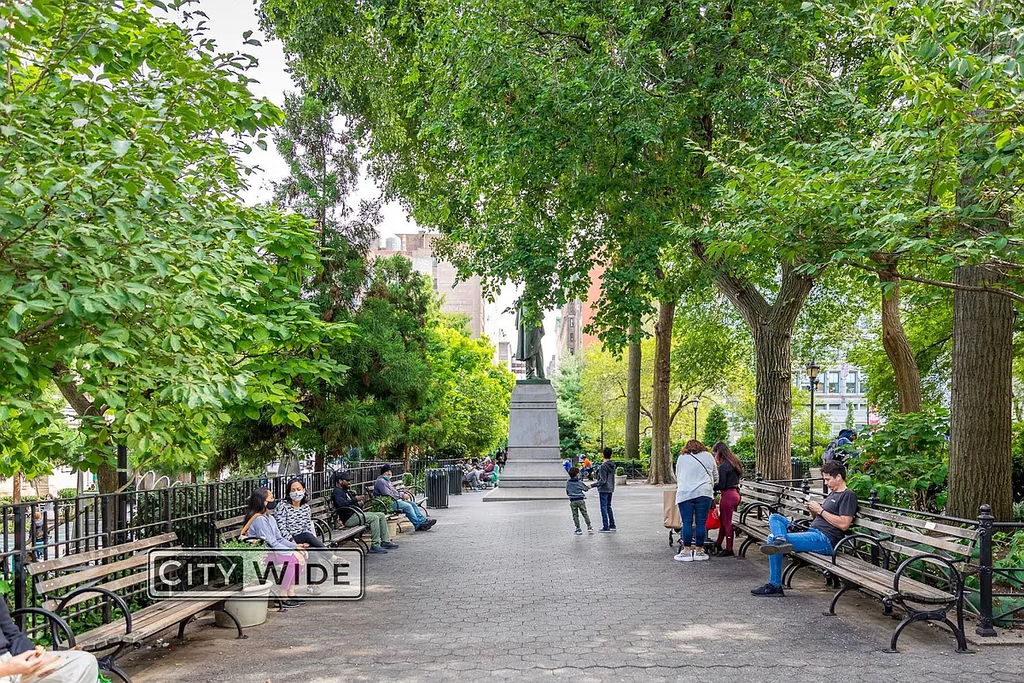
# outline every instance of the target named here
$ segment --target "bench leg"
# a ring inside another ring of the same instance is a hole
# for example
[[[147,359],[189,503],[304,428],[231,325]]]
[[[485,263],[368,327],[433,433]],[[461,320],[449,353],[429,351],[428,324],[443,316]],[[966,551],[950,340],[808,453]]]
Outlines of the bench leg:
[[[737,554],[741,557],[745,557],[746,551],[751,545],[755,543],[755,539],[748,535],[746,539],[742,543]]]
[[[829,611],[823,614],[826,616],[836,616],[835,608],[839,598],[850,588],[843,580],[833,577],[839,583],[840,589],[834,594],[829,607]]]
[[[783,585],[787,588],[791,588],[792,579],[798,570],[805,565],[797,559],[793,558],[790,564],[786,569],[783,575]]]
[[[177,637],[180,641],[184,639],[184,634],[185,628],[188,623],[196,617],[191,616],[179,622],[178,634]]]
[[[236,617],[225,610],[223,604],[214,607],[214,611],[219,612],[224,614],[232,621],[236,628],[237,634],[237,639],[246,639],[248,636],[243,633],[242,628]]]
[[[130,679],[120,668],[115,665],[114,660],[116,656],[120,653],[123,647],[119,647],[115,652],[101,657],[96,657],[101,671],[106,671],[115,675],[126,683],[131,683]]]
[[[953,634],[956,640],[958,653],[972,653],[968,647],[963,629],[952,622],[945,611],[910,612],[896,628],[892,636],[889,648],[886,652],[891,653],[898,653],[897,644],[899,638],[904,629],[911,624],[920,621],[932,621],[944,623]]]

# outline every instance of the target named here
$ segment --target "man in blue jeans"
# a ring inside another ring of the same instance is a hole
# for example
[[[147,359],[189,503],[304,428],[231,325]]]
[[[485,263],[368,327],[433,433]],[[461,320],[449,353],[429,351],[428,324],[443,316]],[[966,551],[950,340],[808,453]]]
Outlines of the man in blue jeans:
[[[391,465],[382,465],[380,475],[376,480],[374,486],[374,494],[381,496],[387,496],[393,499],[391,510],[401,510],[413,525],[415,529],[424,531],[428,530],[436,523],[435,519],[427,518],[418,505],[414,502],[409,494],[398,491],[390,481],[392,470]]]
[[[597,470],[596,483],[590,488],[597,488],[599,492],[600,506],[602,518],[602,527],[599,532],[612,532],[616,531],[615,519],[612,510],[612,497],[615,485],[615,467],[612,461],[612,450],[606,447],[603,452],[603,461]]]
[[[824,481],[831,493],[820,503],[809,499],[805,505],[813,516],[809,531],[788,533],[791,521],[782,515],[772,514],[769,518],[770,533],[760,551],[769,556],[770,572],[769,583],[750,592],[756,596],[784,596],[782,581],[784,554],[794,552],[813,552],[829,556],[852,524],[857,508],[858,501],[855,493],[847,488],[845,478],[847,471],[845,465],[835,459],[823,463],[821,471]]]

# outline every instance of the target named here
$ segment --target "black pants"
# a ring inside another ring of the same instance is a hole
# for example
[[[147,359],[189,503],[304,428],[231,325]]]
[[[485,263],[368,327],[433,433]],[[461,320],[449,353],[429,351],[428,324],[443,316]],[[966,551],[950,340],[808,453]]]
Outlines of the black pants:
[[[297,543],[305,543],[309,545],[309,547],[320,548],[325,548],[325,545],[318,537],[311,533],[307,532],[303,532],[293,537],[293,542]]]

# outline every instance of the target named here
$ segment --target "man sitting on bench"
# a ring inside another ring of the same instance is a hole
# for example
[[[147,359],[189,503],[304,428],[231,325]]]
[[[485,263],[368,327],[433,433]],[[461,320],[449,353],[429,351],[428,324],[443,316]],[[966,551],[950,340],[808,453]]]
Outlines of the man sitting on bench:
[[[390,465],[383,465],[381,469],[381,473],[374,485],[374,494],[381,496],[386,496],[392,499],[391,510],[400,510],[405,514],[416,530],[428,530],[436,523],[435,519],[427,518],[420,508],[409,494],[397,490],[390,480],[392,469]]]
[[[852,524],[858,502],[856,494],[847,488],[845,480],[847,469],[838,459],[823,463],[821,470],[824,481],[831,493],[820,503],[810,499],[804,504],[813,516],[809,531],[788,533],[791,520],[779,514],[772,514],[769,518],[770,533],[760,551],[769,555],[770,573],[769,583],[750,592],[756,596],[785,596],[782,584],[784,554],[795,552],[813,552],[829,556]]]
[[[369,552],[375,554],[386,554],[388,550],[398,549],[398,545],[391,542],[386,514],[378,512],[362,511],[361,501],[364,496],[358,496],[350,490],[351,476],[346,472],[336,472],[333,478],[335,487],[332,493],[332,500],[338,513],[340,522],[346,527],[352,527],[361,525],[360,516],[354,511],[359,510],[365,518],[371,534],[371,546]]]
[[[46,651],[42,646],[34,646],[14,622],[9,612],[5,599],[0,598],[0,681],[30,681],[34,683],[96,683],[98,674],[98,666],[96,658],[93,654],[80,650]]]

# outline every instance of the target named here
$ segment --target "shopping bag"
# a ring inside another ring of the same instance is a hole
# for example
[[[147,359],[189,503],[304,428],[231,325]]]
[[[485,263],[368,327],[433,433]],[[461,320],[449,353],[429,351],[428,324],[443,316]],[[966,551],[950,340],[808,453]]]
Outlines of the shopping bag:
[[[715,530],[721,527],[719,512],[719,506],[713,502],[706,523],[706,530]]]
[[[681,519],[676,501],[676,489],[663,491],[664,521],[665,528],[677,530],[681,529]]]

